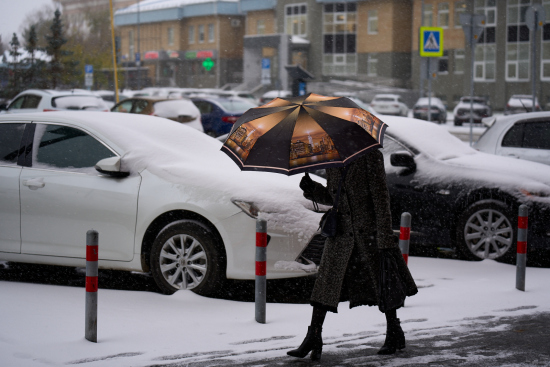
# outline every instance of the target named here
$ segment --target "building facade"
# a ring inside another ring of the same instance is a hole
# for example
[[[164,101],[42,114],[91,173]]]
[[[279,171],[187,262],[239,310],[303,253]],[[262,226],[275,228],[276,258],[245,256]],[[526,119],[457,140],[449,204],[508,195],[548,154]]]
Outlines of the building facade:
[[[221,87],[227,84],[241,84],[244,28],[244,18],[239,9],[239,2],[235,0],[214,1],[188,0],[162,1],[146,1],[134,4],[115,13],[115,25],[120,36],[122,57],[128,60],[128,64],[140,65],[149,69],[149,78],[154,86],[205,87]]]

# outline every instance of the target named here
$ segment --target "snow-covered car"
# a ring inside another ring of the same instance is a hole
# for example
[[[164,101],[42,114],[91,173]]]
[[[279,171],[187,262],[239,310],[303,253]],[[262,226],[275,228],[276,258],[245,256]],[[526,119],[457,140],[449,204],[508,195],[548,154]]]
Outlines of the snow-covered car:
[[[202,125],[200,112],[190,99],[184,98],[180,98],[176,99],[164,97],[148,97],[134,97],[126,99],[114,105],[111,109],[112,112],[116,112],[157,116],[169,119],[203,132],[204,130]]]
[[[488,117],[492,116],[492,109],[487,99],[483,97],[475,97],[465,96],[460,98],[460,100],[453,110],[454,120],[454,126],[460,126],[464,123],[470,123],[470,109],[472,106],[473,114],[473,123],[481,123],[482,119]],[[470,101],[473,102],[471,107]]]
[[[108,108],[109,110],[113,107],[116,102],[116,96],[114,92],[113,91],[103,90],[97,90],[92,92],[95,92],[93,93],[101,97]],[[118,97],[119,102],[131,97],[124,94],[120,93],[119,92]]]
[[[200,294],[213,295],[223,284],[225,279],[255,279],[255,240],[256,216],[267,220],[268,243],[267,252],[267,279],[303,276],[307,273],[274,268],[275,261],[293,261],[317,228],[321,214],[315,213],[299,188],[300,177],[261,172],[242,172],[227,155],[220,151],[222,143],[198,131],[162,118],[132,114],[69,111],[0,116],[0,260],[17,262],[84,267],[86,250],[86,231],[93,229],[99,232],[99,267],[151,273],[162,292],[168,294],[182,288],[192,289]]]
[[[259,100],[260,104],[264,104],[270,101],[275,98],[285,98],[292,97],[292,93],[291,91],[283,90],[272,90],[265,93],[261,96]]]
[[[490,119],[490,126],[481,136],[475,144],[475,148],[479,150],[487,153],[523,159],[550,165],[550,112],[536,112],[534,113],[526,113],[507,116],[501,116],[497,118]]]
[[[378,113],[388,115],[407,116],[408,112],[408,108],[399,95],[395,94],[377,94],[372,100],[370,104],[373,109]]]
[[[428,120],[428,117],[430,117],[430,121],[434,121],[438,123],[442,124],[446,123],[447,115],[446,107],[440,99],[436,97],[429,98],[423,97],[418,99],[418,100],[413,107],[413,117],[417,119]],[[428,112],[429,108],[431,112],[430,116],[428,116]]]
[[[101,97],[91,92],[84,90],[76,90],[63,91],[53,90],[31,89],[20,93],[15,97],[8,106],[5,113],[17,113],[40,112],[68,110],[108,111],[110,110]]]
[[[532,95],[512,95],[508,101],[504,113],[506,115],[523,113],[532,112],[533,104],[533,99]],[[535,112],[542,110],[538,101],[538,98],[535,98]]]
[[[398,234],[402,212],[409,212],[412,217],[410,244],[420,252],[419,248],[453,248],[463,258],[472,260],[491,259],[513,260],[516,256],[517,216],[519,205],[526,204],[529,209],[529,227],[528,231],[529,251],[550,250],[550,167],[542,164],[493,155],[477,151],[449,133],[444,127],[425,121],[408,118],[384,116],[383,120],[388,125],[383,142],[383,153],[391,205],[393,228]]]

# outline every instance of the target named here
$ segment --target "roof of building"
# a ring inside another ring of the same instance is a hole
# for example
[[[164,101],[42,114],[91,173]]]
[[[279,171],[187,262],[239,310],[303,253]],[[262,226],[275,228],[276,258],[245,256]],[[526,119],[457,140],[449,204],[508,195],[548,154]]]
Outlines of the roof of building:
[[[241,11],[239,5],[239,0],[145,0],[140,2],[116,11],[114,20],[116,26],[133,25],[138,23],[147,23],[177,20],[190,17],[213,15],[219,14],[228,15],[240,15]]]

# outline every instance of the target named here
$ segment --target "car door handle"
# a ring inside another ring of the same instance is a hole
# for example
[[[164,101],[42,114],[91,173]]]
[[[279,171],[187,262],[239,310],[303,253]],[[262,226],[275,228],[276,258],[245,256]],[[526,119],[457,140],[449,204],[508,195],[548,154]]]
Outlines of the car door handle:
[[[44,181],[43,183],[43,178],[37,178],[35,179],[24,180],[23,182],[23,185],[28,187],[33,190],[35,190],[39,188],[43,188],[45,185]]]

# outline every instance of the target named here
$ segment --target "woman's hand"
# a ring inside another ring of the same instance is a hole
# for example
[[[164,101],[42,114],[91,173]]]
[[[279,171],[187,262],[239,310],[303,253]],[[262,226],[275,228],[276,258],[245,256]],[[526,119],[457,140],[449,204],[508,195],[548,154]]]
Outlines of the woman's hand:
[[[304,192],[309,193],[313,192],[315,188],[315,183],[310,177],[308,173],[306,173],[303,178],[302,178],[300,183],[299,186]]]

